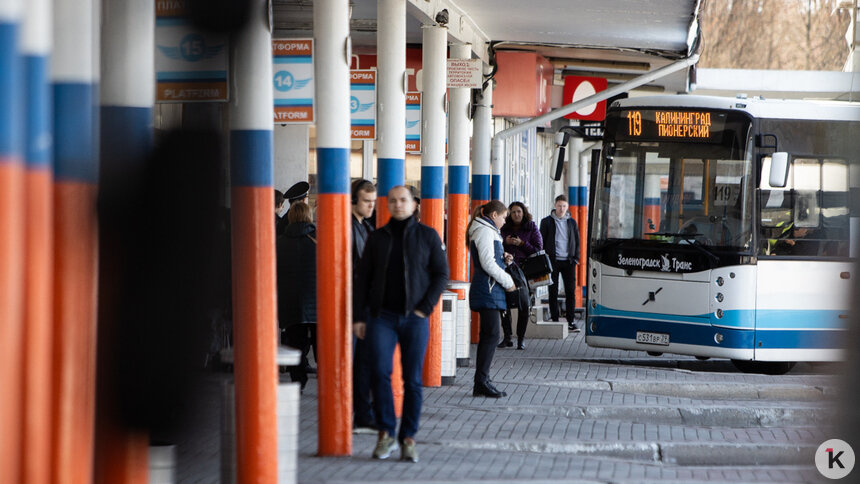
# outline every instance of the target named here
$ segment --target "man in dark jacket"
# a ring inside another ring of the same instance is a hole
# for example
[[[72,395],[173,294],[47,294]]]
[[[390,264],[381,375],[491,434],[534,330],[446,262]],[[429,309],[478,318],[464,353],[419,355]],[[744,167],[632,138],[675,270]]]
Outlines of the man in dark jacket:
[[[366,342],[362,339],[354,338],[353,386],[354,427],[358,433],[367,430],[373,432],[377,427],[376,420],[371,404],[371,361],[369,351]],[[367,239],[374,229],[368,220],[374,211],[376,200],[376,189],[371,181],[364,179],[359,179],[354,181],[351,188],[352,208],[352,236],[353,282],[355,287],[358,264],[364,251]]]
[[[578,333],[579,330],[574,323],[575,300],[574,295],[576,280],[575,274],[576,266],[579,262],[580,244],[578,227],[576,221],[571,218],[568,212],[569,203],[566,196],[560,195],[555,198],[554,209],[550,215],[541,220],[540,229],[545,251],[552,263],[553,269],[551,277],[553,284],[548,287],[551,318],[554,322],[559,320],[558,293],[559,273],[564,281],[567,319],[570,330]]]
[[[414,462],[418,461],[414,437],[418,429],[422,400],[422,370],[429,333],[428,315],[432,312],[447,284],[449,275],[447,259],[441,240],[435,230],[418,222],[413,216],[416,206],[411,192],[404,186],[396,186],[388,192],[388,207],[391,217],[389,223],[369,235],[358,269],[354,291],[354,305],[355,333],[358,338],[364,338],[374,356],[372,364],[372,394],[379,430],[378,442],[373,454],[373,458],[386,459],[398,448],[398,442],[402,446],[401,459]],[[401,425],[397,440],[393,438],[396,428],[396,419],[390,378],[394,351],[398,342],[401,348],[402,372],[405,390]]]

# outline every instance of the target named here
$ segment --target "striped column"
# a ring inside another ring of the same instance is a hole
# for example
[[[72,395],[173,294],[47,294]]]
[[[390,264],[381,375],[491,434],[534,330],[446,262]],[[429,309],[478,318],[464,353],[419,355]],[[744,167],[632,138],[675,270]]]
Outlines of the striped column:
[[[235,356],[236,420],[236,462],[238,483],[277,483],[277,419],[276,312],[275,239],[273,218],[272,51],[272,43],[267,16],[254,14],[245,29],[233,36],[231,61],[233,89],[230,98],[230,137],[232,245]],[[252,0],[248,6],[251,12],[265,12],[267,0]]]
[[[0,391],[4,395],[0,400],[0,482],[18,482],[20,478],[21,436],[21,383],[23,320],[23,296],[22,284],[24,280],[23,261],[25,232],[24,221],[24,169],[21,125],[23,120],[21,102],[23,73],[19,46],[22,15],[22,2],[18,0],[0,0]]]
[[[473,124],[472,185],[470,215],[480,205],[487,203],[490,199],[491,163],[491,144],[493,133],[492,106],[493,82],[488,82],[482,91],[475,109]],[[470,338],[471,343],[477,343],[479,339],[480,324],[478,312],[472,312]]]
[[[446,125],[444,105],[446,88],[447,28],[435,25],[424,25],[423,31],[422,67],[423,71],[423,101],[421,176],[421,222],[437,230],[440,238],[444,238],[444,177]],[[441,386],[441,311],[438,303],[429,320],[429,336],[423,369],[423,382],[426,387]]]
[[[99,12],[97,0],[54,0],[54,52],[51,71],[54,85],[54,287],[53,394],[52,413],[53,419],[52,482],[91,482],[93,478],[95,393],[97,263],[98,243],[95,207],[98,180],[97,109],[98,64],[95,58],[98,36],[97,21]]]
[[[390,218],[387,205],[387,193],[392,187],[404,184],[405,176],[405,148],[406,98],[404,80],[406,73],[406,0],[377,0],[378,19],[377,46],[378,65],[377,70],[378,87],[377,194],[377,227],[383,226]],[[399,359],[395,365],[399,368]]]
[[[465,281],[467,276],[467,250],[465,245],[466,229],[469,219],[469,143],[470,139],[469,118],[469,105],[471,88],[451,88],[449,92],[449,127],[448,142],[449,146],[448,167],[448,238],[446,242],[451,280]],[[467,44],[455,44],[450,47],[450,57],[456,59],[471,59],[471,46]]]
[[[23,431],[21,471],[21,482],[28,484],[47,483],[50,479],[50,456],[52,315],[53,211],[52,203],[53,191],[51,124],[51,88],[49,78],[49,57],[51,46],[51,2],[47,0],[31,0],[25,13],[22,34],[22,51],[24,56],[25,128],[25,207],[27,223],[25,229],[25,279],[23,393]]]
[[[349,40],[349,6],[347,0],[315,0],[314,5],[314,34],[316,46],[315,75],[317,98],[317,139],[318,187],[317,308],[318,322],[317,341],[318,347],[319,413],[318,454],[322,456],[350,455],[352,451],[352,398],[351,229],[350,178],[349,174],[350,130],[348,52],[343,51]],[[402,135],[399,140],[402,146],[404,142]]]
[[[580,263],[577,268],[577,284],[582,289],[576,292],[581,297],[577,307],[585,307],[585,301],[587,301],[587,266],[588,215],[588,169],[590,162],[590,156],[586,157],[582,157],[582,146],[580,145],[578,154],[579,166],[579,192],[578,197],[579,209],[578,226],[580,237],[579,252],[580,250]]]
[[[139,166],[148,155],[152,146],[153,110],[155,92],[154,51],[155,6],[153,0],[102,0],[103,27],[101,43],[100,124],[101,180],[102,188],[109,188],[108,184],[120,182],[128,172],[140,173]],[[128,430],[116,421],[116,409],[110,407],[111,399],[104,397],[103,389],[116,383],[109,380],[111,369],[105,367],[105,356],[111,354],[112,348],[99,347],[99,354],[95,480],[100,483],[146,484],[148,480],[149,435],[145,432]],[[109,315],[100,318],[99,330],[101,342],[117,342],[114,337],[123,321]],[[112,267],[101,265],[100,278],[103,284],[110,284]],[[102,252],[115,250],[108,240],[102,239]],[[100,297],[101,308],[111,303]],[[103,288],[100,296],[105,296],[111,288]]]
[[[660,224],[660,176],[657,174],[646,174],[644,188],[643,233],[659,232]]]
[[[574,135],[569,138],[569,145],[567,150],[568,158],[568,167],[567,174],[568,188],[569,210],[571,216],[576,222],[581,231],[583,225],[581,217],[582,209],[585,205],[584,194],[584,188],[581,184],[580,169],[583,141],[581,137]],[[575,303],[577,307],[582,307],[582,290],[578,288],[582,285],[583,281],[579,275],[579,267],[575,267],[577,289],[575,291]],[[581,263],[580,266],[584,266],[585,259],[580,258]],[[572,309],[568,307],[568,312]]]

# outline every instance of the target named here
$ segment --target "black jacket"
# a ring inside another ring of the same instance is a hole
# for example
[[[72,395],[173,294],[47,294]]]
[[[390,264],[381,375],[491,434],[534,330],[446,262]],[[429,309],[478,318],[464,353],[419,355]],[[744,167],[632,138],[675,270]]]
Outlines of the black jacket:
[[[284,234],[277,238],[276,256],[277,278],[278,316],[280,327],[284,328],[290,325],[300,323],[316,322],[316,241],[315,225],[303,222],[287,225]]]
[[[541,220],[540,227],[540,232],[543,239],[543,246],[546,253],[552,262],[556,262],[556,223],[552,216],[551,214]],[[568,246],[568,261],[575,263],[579,263],[580,251],[580,239],[578,227],[576,222],[573,218],[568,216],[566,220],[569,231]]]
[[[427,315],[431,314],[448,282],[449,271],[447,258],[440,238],[435,230],[418,222],[415,218],[411,216],[404,230],[403,239],[405,294],[405,316],[416,310]],[[354,288],[354,320],[366,322],[369,316],[378,316],[382,306],[388,269],[388,257],[391,249],[392,231],[389,223],[370,234],[366,243],[365,250],[359,263]]]
[[[366,217],[360,222],[353,213],[352,218],[352,241],[353,277],[354,281],[357,273],[358,264],[365,247],[367,239],[370,233],[374,232],[374,228],[370,223]]]

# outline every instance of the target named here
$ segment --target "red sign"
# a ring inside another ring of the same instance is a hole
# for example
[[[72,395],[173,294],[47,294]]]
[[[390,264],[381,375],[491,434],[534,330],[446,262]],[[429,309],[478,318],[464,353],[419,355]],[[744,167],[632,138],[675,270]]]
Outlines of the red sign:
[[[579,100],[584,99],[607,88],[607,80],[603,78],[579,76],[566,76],[564,80],[563,101],[562,105],[567,105]],[[605,119],[606,109],[606,100],[584,107],[563,117],[567,119],[574,119],[596,121],[601,121]]]

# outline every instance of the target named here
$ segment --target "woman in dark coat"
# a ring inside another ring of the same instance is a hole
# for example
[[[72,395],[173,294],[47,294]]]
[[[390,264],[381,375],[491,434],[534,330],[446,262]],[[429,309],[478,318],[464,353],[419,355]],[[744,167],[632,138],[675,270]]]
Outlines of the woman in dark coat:
[[[512,254],[515,262],[521,267],[526,258],[544,248],[540,232],[526,206],[522,202],[516,201],[509,205],[508,215],[501,229],[501,234],[505,252]],[[517,349],[524,350],[524,336],[526,331],[530,309],[518,311],[517,326]],[[512,339],[512,328],[510,311],[505,311],[502,315],[502,328],[504,335],[504,340],[497,346],[500,348],[513,346]]]
[[[287,215],[289,224],[277,241],[278,314],[282,344],[299,349],[302,353],[302,363],[298,366],[290,368],[291,380],[300,382],[303,389],[308,379],[307,372],[308,366],[307,357],[315,334],[316,314],[316,234],[308,205],[303,202],[297,202],[292,205]]]
[[[494,398],[506,397],[506,393],[495,388],[490,381],[489,372],[493,357],[499,338],[500,312],[507,308],[505,291],[513,291],[517,289],[512,278],[505,270],[505,260],[512,257],[503,251],[502,240],[498,227],[503,224],[508,209],[497,199],[477,208],[467,230],[471,256],[474,266],[469,296],[471,310],[479,312],[480,322],[480,331],[477,349],[475,379],[473,395]]]

